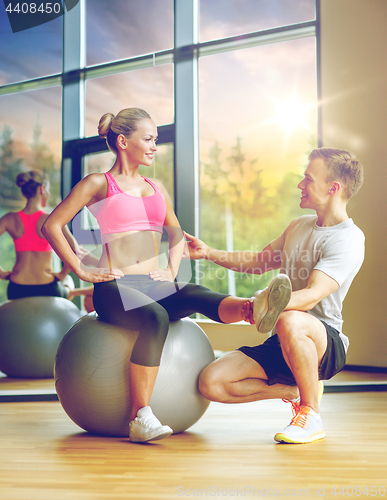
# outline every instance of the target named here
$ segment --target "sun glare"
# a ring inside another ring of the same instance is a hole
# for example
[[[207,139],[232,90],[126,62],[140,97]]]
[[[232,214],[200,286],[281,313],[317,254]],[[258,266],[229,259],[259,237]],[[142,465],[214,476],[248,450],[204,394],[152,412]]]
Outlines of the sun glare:
[[[309,128],[307,119],[307,115],[310,108],[296,99],[290,99],[286,101],[277,102],[276,106],[277,108],[277,112],[272,121],[279,124],[288,132],[300,128]]]

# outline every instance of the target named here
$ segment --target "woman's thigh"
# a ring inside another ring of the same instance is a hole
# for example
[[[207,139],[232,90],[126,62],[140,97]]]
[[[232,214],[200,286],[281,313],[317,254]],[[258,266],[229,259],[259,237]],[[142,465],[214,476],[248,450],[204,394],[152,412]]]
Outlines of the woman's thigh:
[[[158,303],[150,299],[142,292],[134,288],[122,286],[118,287],[116,281],[96,283],[94,284],[93,301],[95,309],[100,318],[103,320],[122,327],[140,330],[144,328],[144,323],[148,323],[151,319],[158,315],[164,316],[166,312]]]

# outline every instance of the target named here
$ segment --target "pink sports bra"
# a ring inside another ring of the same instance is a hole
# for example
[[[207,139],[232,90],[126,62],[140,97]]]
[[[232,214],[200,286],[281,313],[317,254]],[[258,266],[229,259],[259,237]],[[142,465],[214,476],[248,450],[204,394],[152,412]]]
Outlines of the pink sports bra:
[[[51,246],[47,240],[43,238],[38,235],[36,229],[37,223],[39,219],[42,215],[47,214],[43,211],[38,211],[32,214],[27,214],[23,211],[19,211],[18,214],[23,224],[24,228],[24,232],[23,236],[14,240],[15,250],[16,252],[29,251],[50,252],[53,250]]]
[[[108,183],[107,196],[102,207],[96,216],[102,235],[106,234],[130,231],[144,231],[148,230],[162,232],[166,213],[166,206],[164,197],[159,188],[148,179],[143,177],[145,181],[149,183],[155,191],[153,195],[142,197],[133,196],[125,192],[119,187],[111,174],[107,171],[105,175]]]

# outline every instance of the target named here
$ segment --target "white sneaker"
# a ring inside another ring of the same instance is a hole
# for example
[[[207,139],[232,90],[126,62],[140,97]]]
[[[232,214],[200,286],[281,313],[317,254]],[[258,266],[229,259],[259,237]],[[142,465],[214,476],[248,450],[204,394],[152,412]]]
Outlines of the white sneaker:
[[[290,300],[292,288],[290,280],[288,276],[284,274],[279,274],[274,277],[269,286],[263,290],[257,291],[254,296],[253,309],[253,316],[258,332],[263,333],[268,333],[274,328],[279,316]]]
[[[277,433],[274,437],[275,441],[282,443],[301,444],[309,443],[325,437],[325,433],[320,415],[310,408],[306,406],[300,407],[298,411],[291,421],[290,425],[284,429],[284,431]]]
[[[173,433],[172,429],[166,425],[162,425],[153,413],[149,405],[138,410],[136,418],[129,423],[129,439],[133,442],[145,442],[155,440],[159,440],[169,436]]]

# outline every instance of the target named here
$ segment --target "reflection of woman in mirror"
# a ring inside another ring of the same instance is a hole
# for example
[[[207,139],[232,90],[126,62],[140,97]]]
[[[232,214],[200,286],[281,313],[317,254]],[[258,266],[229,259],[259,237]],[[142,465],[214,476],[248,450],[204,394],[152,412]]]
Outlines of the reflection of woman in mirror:
[[[0,219],[0,235],[8,232],[14,241],[16,256],[16,261],[11,271],[5,271],[0,266],[0,279],[9,280],[7,295],[9,300],[33,296],[57,296],[71,299],[76,295],[86,295],[85,306],[86,310],[93,310],[92,301],[92,288],[75,290],[71,278],[67,276],[71,268],[65,265],[59,273],[53,272],[53,254],[52,247],[42,234],[41,228],[49,214],[45,212],[44,208],[50,195],[50,188],[48,178],[44,172],[37,170],[19,173],[16,179],[16,185],[21,188],[22,193],[27,201],[26,206],[20,212],[9,212]],[[63,229],[63,235],[73,252],[78,251],[79,247],[66,225]]]

